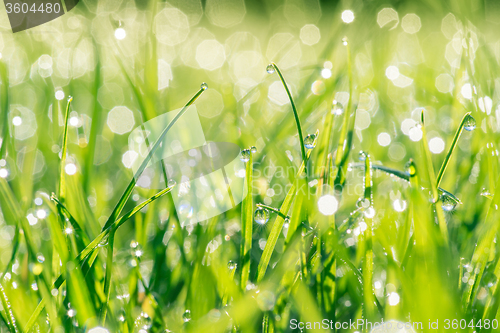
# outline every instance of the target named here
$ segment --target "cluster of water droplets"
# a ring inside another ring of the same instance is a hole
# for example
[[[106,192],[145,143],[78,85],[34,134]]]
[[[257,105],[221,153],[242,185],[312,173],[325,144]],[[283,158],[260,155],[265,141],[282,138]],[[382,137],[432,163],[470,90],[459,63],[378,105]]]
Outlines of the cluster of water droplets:
[[[153,325],[153,321],[151,317],[145,312],[141,312],[141,313],[135,321],[134,324],[136,328],[137,328],[139,333],[144,333],[149,332]]]
[[[333,100],[332,105],[332,111],[331,109],[332,114],[337,115],[342,115],[344,111],[344,107],[343,107],[342,103],[338,102],[337,100]]]
[[[247,162],[249,161],[252,153],[256,153],[257,152],[257,148],[254,146],[252,146],[248,149],[243,149],[241,152],[240,160],[246,163]]]

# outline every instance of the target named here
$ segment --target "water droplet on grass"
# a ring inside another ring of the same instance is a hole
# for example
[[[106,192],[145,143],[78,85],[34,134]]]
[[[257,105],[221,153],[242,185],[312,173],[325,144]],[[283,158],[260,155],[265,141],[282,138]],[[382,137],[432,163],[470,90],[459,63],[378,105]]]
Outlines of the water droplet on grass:
[[[467,114],[464,124],[464,129],[468,131],[471,131],[475,129],[476,127],[476,121],[474,117],[473,117],[469,114],[468,116]]]
[[[203,91],[204,90],[208,89],[208,87],[207,83],[203,82],[200,87]]]
[[[373,207],[369,207],[365,210],[364,214],[366,218],[373,218],[375,215],[375,211]]]
[[[367,155],[364,151],[360,151],[358,155],[358,159],[361,161],[365,161],[367,157]]]
[[[254,218],[255,222],[261,225],[263,225],[267,223],[269,221],[270,215],[269,211],[267,209],[259,207],[260,208],[257,208],[254,214]]]
[[[237,267],[237,263],[233,262],[235,261],[230,260],[228,263],[228,269],[232,271],[233,270]]]
[[[172,179],[171,178],[168,182],[168,187],[174,187],[176,185],[176,181]]]
[[[250,149],[252,153],[256,153],[257,152],[257,148],[254,146],[253,145]]]
[[[348,38],[347,37],[343,37],[342,39],[342,43],[344,46],[348,45]]]
[[[250,158],[251,152],[249,149],[246,149],[242,150],[240,159],[244,162],[248,162]]]
[[[344,110],[344,109],[343,105],[339,102],[335,100],[333,100],[332,107],[332,113],[335,115],[339,115],[343,114]]]
[[[414,162],[411,158],[410,160],[407,164],[406,162],[405,168],[406,170],[410,176],[414,176],[416,174],[416,170]]]
[[[272,74],[275,72],[275,68],[273,64],[269,64],[266,68],[267,73]]]
[[[183,316],[183,321],[185,322],[189,322],[191,319],[191,314],[190,310],[186,310],[183,315],[182,318]]]
[[[440,200],[442,201],[442,209],[445,211],[449,212],[454,210],[457,204],[457,203],[452,197],[445,193],[444,193],[440,196]]]
[[[316,135],[314,134],[308,134],[304,139],[304,144],[305,148],[310,149],[314,148],[316,144],[315,143]]]
[[[369,200],[364,198],[361,198],[357,200],[356,205],[359,208],[366,208],[370,207],[370,202]]]

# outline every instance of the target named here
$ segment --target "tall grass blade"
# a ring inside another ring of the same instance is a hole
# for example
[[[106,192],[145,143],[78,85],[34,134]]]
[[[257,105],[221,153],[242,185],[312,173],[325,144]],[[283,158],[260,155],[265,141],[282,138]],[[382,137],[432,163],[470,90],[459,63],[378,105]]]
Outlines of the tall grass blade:
[[[296,124],[299,137],[299,140],[301,149],[302,161],[306,164],[307,159],[304,142],[304,139],[300,122],[299,116],[294,102],[291,93],[281,72],[277,65],[274,62],[270,65],[273,66],[277,73],[285,89],[290,101]]]
[[[67,103],[65,114],[65,118],[63,136],[61,155],[60,169],[59,188],[59,197],[62,203],[64,202],[66,194],[65,173],[65,168],[66,162],[68,134],[69,116],[69,112],[71,103],[73,98],[69,96]]]
[[[250,254],[252,246],[253,232],[253,153],[251,153],[249,159],[246,163],[245,181],[247,194],[241,205],[242,236],[241,253],[241,280],[240,284],[242,289],[245,290],[249,277],[250,272],[251,258]]]

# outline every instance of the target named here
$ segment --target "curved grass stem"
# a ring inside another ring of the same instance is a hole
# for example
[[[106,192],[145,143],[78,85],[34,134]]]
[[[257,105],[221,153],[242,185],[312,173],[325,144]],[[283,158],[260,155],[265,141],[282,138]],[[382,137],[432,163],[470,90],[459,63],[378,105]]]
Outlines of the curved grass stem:
[[[305,165],[307,158],[304,144],[304,140],[302,131],[300,121],[297,110],[290,91],[282,74],[280,70],[276,64],[272,63],[271,65],[273,66],[277,73],[285,89],[290,101],[294,115],[295,119],[301,147],[301,151],[302,159]]]
[[[451,158],[451,156],[456,147],[467,120],[471,113],[472,112],[467,112],[464,116],[456,132],[450,147],[444,160],[442,164],[436,179],[436,184],[438,188],[440,184],[447,167]]]

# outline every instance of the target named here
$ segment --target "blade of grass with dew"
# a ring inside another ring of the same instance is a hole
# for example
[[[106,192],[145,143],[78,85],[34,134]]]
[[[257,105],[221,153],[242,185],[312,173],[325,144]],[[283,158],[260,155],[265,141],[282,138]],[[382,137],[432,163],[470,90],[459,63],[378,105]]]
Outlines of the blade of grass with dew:
[[[348,136],[352,137],[354,127],[355,111],[353,107],[353,83],[352,66],[350,44],[346,37],[344,37],[343,42],[346,47],[347,51],[348,76],[349,82],[349,98],[346,110],[345,110],[336,154],[335,161],[335,165],[337,168],[334,185],[340,185],[342,188],[345,181],[345,177],[347,166],[347,160],[351,147],[351,141]]]
[[[8,298],[1,283],[0,284],[0,303],[2,306],[2,318],[5,322],[10,332],[18,332],[18,330],[15,317],[12,311],[12,309]]]
[[[242,203],[241,208],[242,233],[241,256],[241,280],[240,284],[242,289],[245,290],[249,278],[250,272],[251,258],[250,254],[252,246],[253,232],[253,152],[251,152],[249,159],[246,163],[245,181],[247,194]]]
[[[297,128],[297,131],[299,136],[299,140],[301,151],[302,160],[306,167],[307,167],[307,158],[305,148],[303,135],[299,117],[297,110],[290,91],[286,82],[280,70],[276,64],[274,63],[273,63],[269,66],[272,66],[277,73],[284,87],[289,98],[292,109],[294,115]]]
[[[135,207],[131,210],[122,216],[111,226],[102,232],[91,242],[87,246],[73,261],[76,264],[81,265],[87,257],[91,256],[99,245],[108,235],[112,227],[117,229],[150,203],[168,193],[172,190],[172,186],[161,191]],[[28,321],[25,327],[25,331],[30,331],[45,306],[46,300],[44,297],[40,302]],[[61,274],[53,284],[53,289],[59,289],[66,279]],[[89,268],[92,266],[93,260],[89,260]]]
[[[8,77],[7,68],[4,62],[0,59],[0,68],[1,90],[1,110],[3,114],[3,120],[2,118],[3,125],[1,141],[0,148],[0,158],[4,158],[6,154],[9,135],[9,125],[8,121],[9,107],[9,84]]]
[[[106,271],[105,276],[104,289],[105,301],[101,308],[100,316],[101,324],[103,325],[105,324],[108,307],[110,294],[111,277],[113,265],[114,238],[116,229],[113,227],[109,233],[108,239],[107,252]]]
[[[373,291],[372,287],[373,283],[373,247],[372,232],[373,234],[372,225],[372,216],[366,213],[364,220],[367,225],[366,231],[364,234],[365,251],[363,265],[363,284],[364,314],[369,321],[373,320],[375,312],[374,306]],[[370,206],[366,209],[373,210],[373,186],[372,175],[371,160],[370,156],[366,153],[365,162],[364,187],[364,201],[369,200]]]
[[[429,149],[428,144],[426,133],[424,114],[424,110],[422,108],[421,115],[422,144],[423,153],[424,157],[424,164],[427,172],[427,176],[430,184],[432,197],[439,226],[441,232],[442,240],[446,246],[448,243],[448,231],[442,206],[438,193],[434,169],[432,162],[431,154]]]
[[[458,143],[458,141],[465,126],[467,121],[472,117],[470,112],[469,112],[464,115],[452,141],[451,145],[447,153],[439,171],[436,180],[437,188],[440,184],[450,160],[451,157]]]
[[[282,213],[279,209],[263,204],[260,203],[256,205],[259,208],[264,208],[269,210],[277,214],[284,219],[289,219],[290,217]]]
[[[101,230],[105,230],[115,222],[126,203],[130,196],[134,188],[138,178],[142,173],[145,169],[147,165],[158,148],[163,140],[165,136],[170,129],[185,112],[189,106],[193,104],[196,99],[201,95],[206,88],[203,84],[200,89],[188,102],[176,115],[163,131],[158,138],[151,149],[149,150],[148,154],[140,166],[129,184],[116,205],[107,221]]]
[[[59,188],[58,186],[59,194],[59,198],[61,202],[64,202],[66,194],[65,173],[65,169],[67,150],[67,142],[69,119],[69,112],[71,103],[73,98],[70,96],[68,99],[65,114],[65,118],[63,136],[61,155],[60,169]]]
[[[279,214],[276,218],[267,241],[260,260],[259,262],[257,276],[257,282],[259,282],[263,279],[275,247],[277,241],[282,229],[284,222],[284,220]],[[294,198],[298,181],[305,169],[305,159],[302,163],[294,180],[291,187],[286,196],[280,208],[281,215],[286,215],[290,208]],[[318,137],[319,131],[317,131],[315,141],[316,141]],[[310,155],[312,151],[310,149],[307,154]]]

